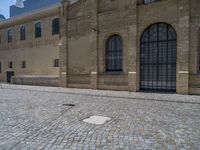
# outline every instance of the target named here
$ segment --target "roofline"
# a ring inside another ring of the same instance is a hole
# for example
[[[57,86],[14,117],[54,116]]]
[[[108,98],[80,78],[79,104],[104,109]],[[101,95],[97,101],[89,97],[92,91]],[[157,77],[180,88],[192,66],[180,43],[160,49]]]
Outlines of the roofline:
[[[60,6],[61,8],[61,3],[56,3],[58,4],[54,4],[50,6],[44,8],[44,7],[27,13],[21,15],[15,16],[11,18],[0,21],[0,28],[3,27],[13,25],[11,24],[19,22],[25,19],[29,19],[33,20],[33,18],[39,18],[45,15],[49,14],[53,14],[57,12],[59,10],[57,10]],[[54,11],[49,11],[52,10]]]

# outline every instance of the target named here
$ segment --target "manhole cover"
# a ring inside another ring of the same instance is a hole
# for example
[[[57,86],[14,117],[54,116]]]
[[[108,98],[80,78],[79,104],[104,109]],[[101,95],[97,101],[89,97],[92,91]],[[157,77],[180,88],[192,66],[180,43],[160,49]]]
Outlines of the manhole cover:
[[[74,107],[76,105],[74,104],[64,104],[61,106],[67,106]]]
[[[100,125],[104,124],[108,121],[112,119],[108,117],[98,116],[92,116],[90,117],[85,119],[82,121],[88,123],[93,124]]]

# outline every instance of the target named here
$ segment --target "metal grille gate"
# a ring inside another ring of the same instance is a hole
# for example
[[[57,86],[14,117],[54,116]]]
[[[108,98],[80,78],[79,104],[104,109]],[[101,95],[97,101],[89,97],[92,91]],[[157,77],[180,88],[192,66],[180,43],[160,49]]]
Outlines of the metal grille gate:
[[[175,91],[176,89],[176,60],[177,40],[176,31],[170,25],[162,23],[158,23],[151,26],[145,30],[142,36],[141,41],[140,65],[140,89],[143,90],[168,91]]]

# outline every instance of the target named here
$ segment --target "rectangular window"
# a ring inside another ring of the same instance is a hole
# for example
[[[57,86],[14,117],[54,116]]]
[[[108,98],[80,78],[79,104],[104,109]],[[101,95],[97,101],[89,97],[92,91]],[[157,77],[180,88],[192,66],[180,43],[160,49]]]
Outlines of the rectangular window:
[[[52,22],[52,35],[59,34],[60,28],[59,30],[60,27],[59,18],[55,18]]]
[[[9,29],[7,33],[8,43],[11,43],[13,39],[13,36],[12,29]]]
[[[35,24],[35,38],[38,38],[42,36],[42,34],[41,23],[39,22]]]
[[[59,59],[55,59],[54,62],[54,67],[59,67]]]
[[[9,62],[9,66],[7,67],[12,68],[13,68],[13,62]]]
[[[21,41],[26,40],[26,27],[24,26],[23,25],[20,29],[20,39]]]
[[[26,61],[22,61],[21,67],[24,68],[26,68]]]

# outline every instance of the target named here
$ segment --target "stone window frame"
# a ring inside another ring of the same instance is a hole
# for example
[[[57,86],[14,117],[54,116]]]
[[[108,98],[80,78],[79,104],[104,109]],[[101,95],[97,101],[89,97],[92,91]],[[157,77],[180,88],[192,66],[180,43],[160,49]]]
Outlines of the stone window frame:
[[[22,26],[21,24],[19,30],[20,34],[20,41],[23,41],[27,39],[27,25],[23,24]],[[22,36],[22,30],[21,30],[24,26],[25,32],[25,34],[23,38]]]
[[[103,44],[104,50],[104,73],[109,74],[122,74],[124,70],[124,39],[121,33],[117,32],[113,32],[113,33],[107,35],[104,39],[104,46]],[[122,70],[118,71],[111,71],[107,70],[106,65],[106,58],[107,44],[108,40],[113,36],[114,36],[117,35],[120,37],[121,37],[122,43]]]
[[[7,43],[12,43],[13,41],[13,28],[8,28],[7,31]]]

